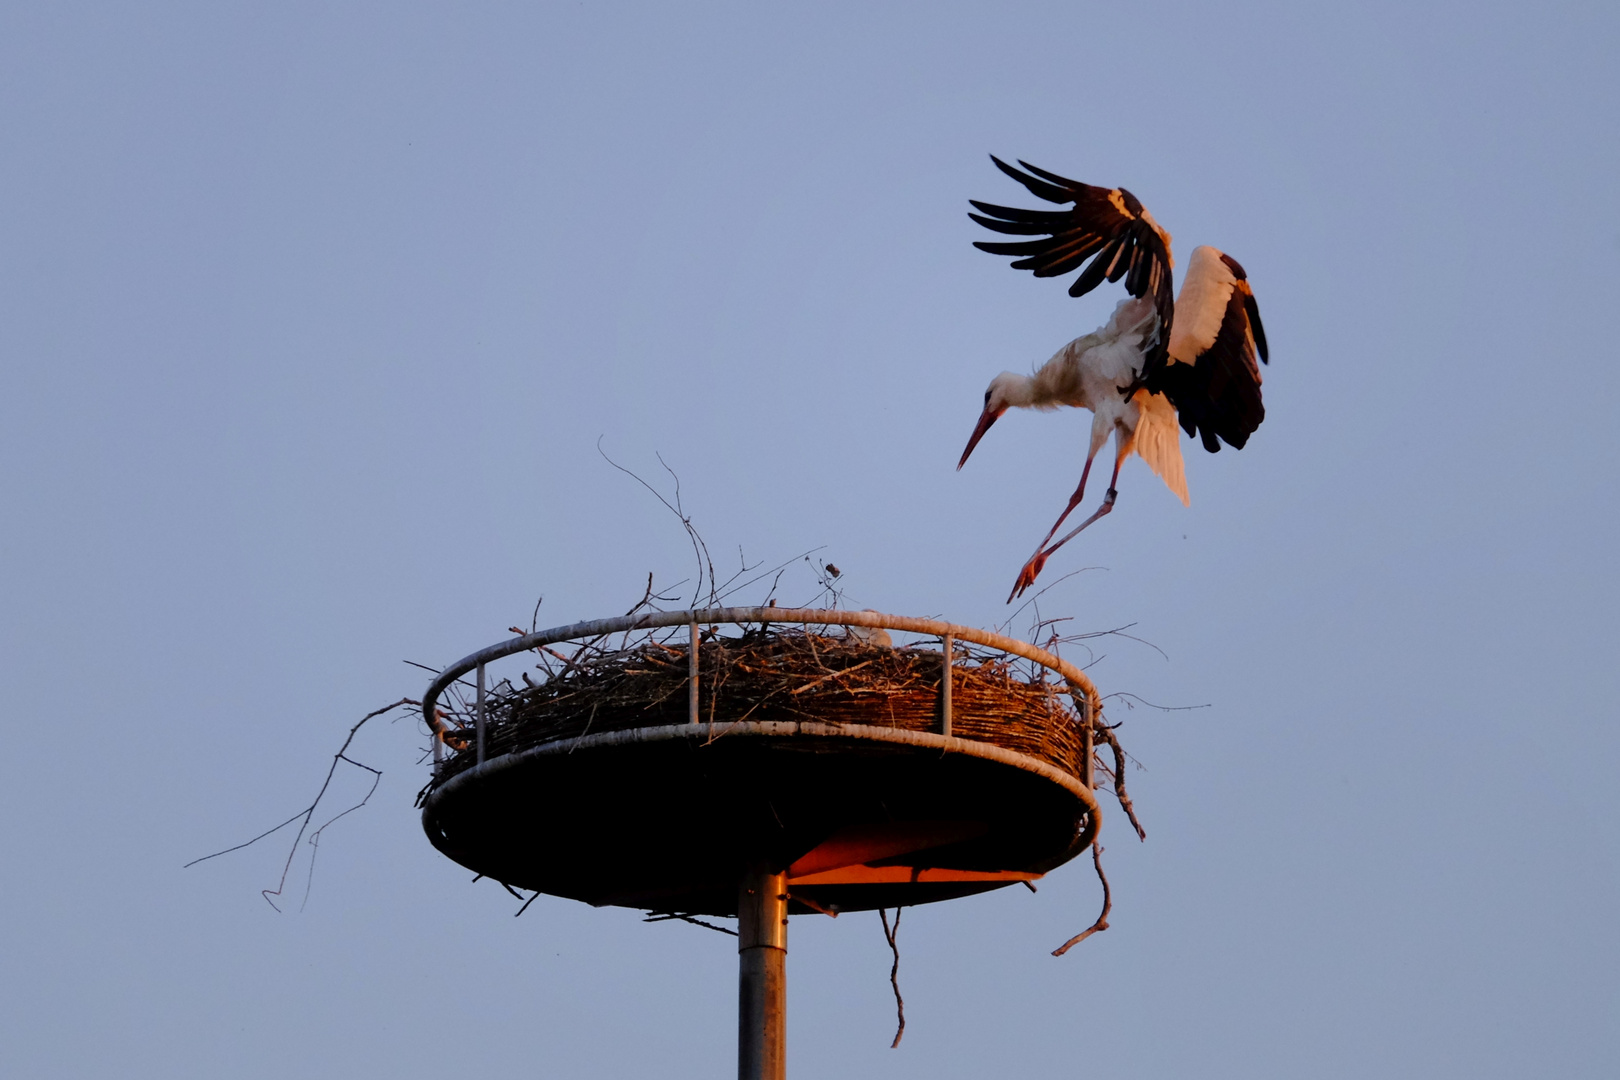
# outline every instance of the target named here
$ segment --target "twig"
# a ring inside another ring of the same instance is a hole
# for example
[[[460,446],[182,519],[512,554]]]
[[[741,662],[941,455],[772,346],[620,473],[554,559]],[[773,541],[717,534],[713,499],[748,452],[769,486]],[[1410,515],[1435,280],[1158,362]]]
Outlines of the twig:
[[[1148,701],[1133,693],[1127,692],[1116,692],[1105,696],[1103,700],[1110,698],[1133,699],[1148,707],[1163,711],[1190,711],[1205,708],[1212,707],[1211,703],[1189,706],[1163,706]],[[1127,707],[1131,708],[1129,700],[1126,700]]]
[[[853,672],[874,662],[874,660],[868,660],[831,673],[804,684],[791,691],[790,695],[796,695],[809,690],[828,680],[838,678]]]
[[[886,938],[893,954],[893,960],[890,976],[891,986],[896,1000],[898,1024],[896,1033],[890,1049],[898,1048],[905,1028],[903,999],[898,984],[897,976],[900,957],[896,941],[902,908],[897,905],[896,914],[892,930],[888,921],[885,909],[879,908],[880,917]]]
[[[720,599],[724,599],[729,596],[774,574],[779,578],[781,572],[801,559],[807,559],[809,555],[824,549],[826,545],[820,545],[790,559],[777,566],[735,586],[730,586],[730,582],[725,583],[729,588],[722,586],[724,590],[720,594]],[[774,593],[774,584],[771,592]]]
[[[628,616],[634,614],[644,607],[648,606],[654,594],[653,585],[654,573],[649,571],[648,578],[643,597],[634,604],[624,615]],[[624,631],[619,651],[624,651],[628,646],[630,635],[637,628],[633,627]],[[593,645],[612,635],[606,635],[594,639]]]
[[[698,575],[691,604],[695,608],[704,591],[707,580],[711,603],[716,603],[713,565],[706,544],[684,511],[681,498],[679,477],[660,456],[656,454],[661,465],[673,478],[675,485],[674,499],[673,503],[639,475],[614,461],[602,450],[600,437],[597,444],[598,453],[613,467],[634,479],[651,493],[680,520],[692,546],[698,569]]]
[[[410,666],[413,666],[437,675],[441,673],[442,669],[433,667],[429,665],[414,661],[404,660],[403,662]],[[455,683],[464,686],[469,689],[473,689],[475,685],[462,678],[458,678]]]
[[[712,561],[705,542],[701,535],[691,523],[690,516],[685,514],[681,498],[679,475],[666,463],[659,452],[655,451],[655,455],[664,469],[669,473],[675,483],[675,511],[703,556],[697,592],[694,597],[693,608],[702,592],[702,570],[706,568],[709,585],[710,606],[717,606],[718,602],[715,592],[715,583],[716,577]]]
[[[307,808],[281,824],[245,842],[199,858],[185,864],[186,868],[207,860],[242,849],[302,818],[302,822],[289,852],[276,888],[261,890],[262,894],[274,910],[281,911],[270,897],[282,895],[293,860],[313,816],[330,785],[340,762],[347,761],[351,764],[375,772],[367,766],[361,766],[346,756],[346,752],[358,732],[369,720],[405,705],[421,705],[408,697],[367,714],[351,728],[339,751],[334,755],[329,771],[314,800]],[[365,804],[364,800],[352,809]],[[339,818],[350,812],[346,810]],[[321,829],[333,822],[329,821]]]
[[[1087,637],[1115,636],[1129,639],[1148,646],[1160,654],[1167,662],[1170,658],[1167,653],[1161,648],[1152,642],[1134,635],[1122,632],[1135,625],[1134,622],[1126,626],[1106,631],[1093,632],[1082,636]]]
[[[763,560],[751,567],[747,564],[745,554],[739,544],[739,570],[728,578],[725,582],[720,583],[715,587],[718,591],[718,597],[725,597],[727,589],[735,583],[737,579],[747,573],[751,573],[763,564]]]
[[[1104,891],[1104,904],[1100,914],[1092,926],[1070,939],[1051,954],[1055,957],[1062,956],[1071,948],[1095,933],[1109,929],[1107,918],[1111,910],[1111,892],[1109,883],[1099,861],[1103,849],[1101,845],[1094,842],[1092,846],[1094,866]]]
[[[737,931],[715,925],[686,914],[652,912],[643,921],[648,923],[679,920],[732,936],[739,936]]]
[[[527,909],[542,893],[537,891],[523,903],[514,915],[514,918],[521,916]]]
[[[1054,580],[1031,596],[1013,612],[1009,616],[1003,623],[999,624],[998,631],[1002,631],[1011,626],[1024,609],[1035,603],[1041,595],[1050,590],[1069,578],[1091,570],[1108,569],[1104,567],[1085,567],[1069,572]]]
[[[306,883],[306,891],[299,911],[305,910],[312,886],[313,875],[320,837],[325,829],[341,818],[365,806],[378,787],[382,775],[381,771],[344,756],[343,760],[357,767],[373,774],[373,782],[365,797],[358,803],[343,811],[327,821],[310,835],[309,841],[312,851]]]

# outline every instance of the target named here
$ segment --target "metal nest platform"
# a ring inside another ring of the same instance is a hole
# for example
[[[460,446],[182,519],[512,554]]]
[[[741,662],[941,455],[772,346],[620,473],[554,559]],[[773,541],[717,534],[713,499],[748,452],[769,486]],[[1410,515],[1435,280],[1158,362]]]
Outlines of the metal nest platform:
[[[464,658],[434,679],[422,710],[435,734],[435,778],[423,802],[423,826],[435,847],[462,866],[510,885],[587,902],[682,914],[739,915],[749,924],[750,882],[772,881],[788,911],[830,913],[937,902],[1035,879],[1087,850],[1101,822],[1092,781],[1098,691],[1073,664],[1020,640],[940,621],[863,612],[750,607],[656,613],[582,623],[512,638]],[[500,659],[558,644],[661,629],[679,636],[656,646],[664,689],[640,707],[593,708],[588,680],[562,717],[522,733],[498,721],[528,689],[491,691],[486,668]],[[832,676],[765,671],[794,689],[766,692],[704,674],[737,639],[716,637],[721,625],[766,628],[846,627],[843,639],[819,632],[822,660],[840,640],[870,659],[849,655]],[[893,650],[911,674],[903,709],[880,693],[852,691],[835,676],[882,660],[868,630],[919,634],[924,642]],[[1008,683],[1008,690],[1040,687],[1057,705],[1014,712],[983,678],[998,655],[1003,679],[1013,657],[1031,661],[1038,679]],[[445,724],[436,705],[449,686],[472,674],[476,705],[460,729]]]

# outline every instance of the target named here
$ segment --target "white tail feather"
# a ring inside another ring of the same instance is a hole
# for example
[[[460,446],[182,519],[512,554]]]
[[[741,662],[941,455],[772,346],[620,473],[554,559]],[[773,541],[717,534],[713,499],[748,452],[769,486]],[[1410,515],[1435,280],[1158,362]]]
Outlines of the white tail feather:
[[[1167,397],[1141,389],[1136,392],[1132,402],[1139,407],[1140,417],[1136,427],[1133,449],[1181,500],[1184,505],[1190,505],[1180,447],[1180,433],[1176,412]]]

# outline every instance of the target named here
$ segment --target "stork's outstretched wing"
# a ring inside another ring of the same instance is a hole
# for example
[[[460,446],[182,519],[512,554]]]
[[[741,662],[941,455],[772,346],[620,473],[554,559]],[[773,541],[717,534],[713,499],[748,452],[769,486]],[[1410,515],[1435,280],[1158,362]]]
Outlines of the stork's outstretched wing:
[[[1092,260],[1069,287],[1070,296],[1082,296],[1106,279],[1111,282],[1124,278],[1130,296],[1151,296],[1160,317],[1161,339],[1148,355],[1147,371],[1154,371],[1162,364],[1174,314],[1171,239],[1136,198],[1124,188],[1109,189],[1079,183],[1019,161],[1025,173],[991,156],[996,166],[1039,198],[1058,204],[1074,204],[1068,211],[1045,211],[1003,207],[970,199],[970,203],[983,214],[968,215],[976,222],[998,233],[1043,237],[1019,242],[976,242],[974,246],[991,253],[1018,257],[1011,267],[1031,270],[1038,277],[1062,276]]]
[[[1268,351],[1256,301],[1241,264],[1210,246],[1200,246],[1193,251],[1182,290],[1176,302],[1177,319],[1170,336],[1168,362],[1145,379],[1148,390],[1165,394],[1176,408],[1181,426],[1191,436],[1199,437],[1207,451],[1218,452],[1221,440],[1240,449],[1264,419],[1261,391],[1261,374],[1255,358],[1267,361]]]

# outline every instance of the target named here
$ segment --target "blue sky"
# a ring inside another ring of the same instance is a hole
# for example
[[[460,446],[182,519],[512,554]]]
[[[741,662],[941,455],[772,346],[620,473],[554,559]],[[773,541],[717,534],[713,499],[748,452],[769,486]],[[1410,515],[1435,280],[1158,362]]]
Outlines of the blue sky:
[[[1241,453],[1186,449],[1190,509],[1133,461],[1114,514],[1054,557],[1044,608],[1085,630],[1132,624],[1167,655],[1120,640],[1090,670],[1101,689],[1204,710],[1162,713],[1115,702],[1148,842],[1105,820],[1114,927],[1058,961],[1046,952],[1092,919],[1099,897],[1088,866],[1075,862],[1041,886],[908,912],[902,932],[907,1040],[892,1053],[887,952],[875,917],[795,920],[790,945],[790,1059],[797,1075],[980,1075],[1584,1077],[1620,1070],[1617,581],[1614,266],[1620,254],[1620,15],[1602,4],[1134,5],[286,5],[11,5],[0,13],[0,636],[16,759],[4,786],[0,1063],[15,1076],[715,1075],[734,1060],[735,952],[718,934],[544,898],[527,910],[434,852],[412,811],[422,737],[405,721],[367,731],[356,752],[385,773],[374,803],[327,834],[307,909],[278,916],[260,898],[285,849],[264,847],[182,871],[186,860],[249,836],[302,806],[347,727],[371,708],[424,689],[425,672],[500,638],[543,596],[542,625],[622,612],[646,578],[686,575],[685,539],[670,517],[593,448],[649,475],[668,459],[712,548],[776,561],[821,544],[859,606],[992,626],[1018,566],[1074,486],[1087,428],[1078,414],[1009,415],[954,473],[990,376],[1028,368],[1107,317],[1118,287],[1078,300],[972,249],[966,199],[1017,200],[987,152],[1133,190],[1187,253],[1211,242],[1249,269],[1271,344],[1266,423]]]

